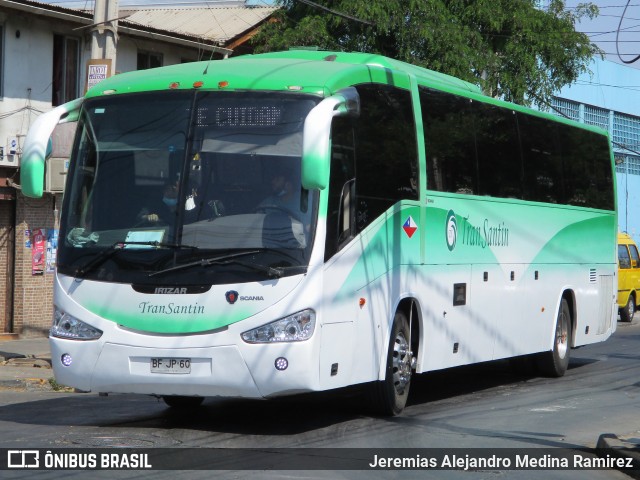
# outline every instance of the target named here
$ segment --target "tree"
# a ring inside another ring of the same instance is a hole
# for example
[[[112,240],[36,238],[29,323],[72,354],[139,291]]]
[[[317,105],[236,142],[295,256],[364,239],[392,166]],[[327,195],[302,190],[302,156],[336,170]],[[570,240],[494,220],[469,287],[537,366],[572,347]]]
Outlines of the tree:
[[[538,8],[539,0],[313,0],[277,0],[282,9],[276,13],[276,21],[265,25],[254,39],[257,52],[287,49],[292,46],[316,46],[324,50],[357,51],[376,53],[452,75],[480,85],[486,94],[522,104],[545,104],[556,91],[587,71],[592,57],[603,54],[599,48],[590,42],[588,36],[575,30],[575,24],[585,17],[592,18],[599,13],[594,4],[582,4],[572,11],[565,9],[565,0],[547,0],[545,8]]]

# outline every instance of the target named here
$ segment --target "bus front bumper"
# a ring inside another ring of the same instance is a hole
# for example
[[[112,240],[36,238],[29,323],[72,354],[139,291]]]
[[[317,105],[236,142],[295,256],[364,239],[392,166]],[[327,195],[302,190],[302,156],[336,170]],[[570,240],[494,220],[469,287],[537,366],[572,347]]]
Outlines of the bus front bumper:
[[[305,349],[289,345],[270,345],[259,350],[247,346],[243,353],[237,345],[205,347],[165,348],[152,348],[95,341],[79,341],[50,338],[52,364],[57,383],[81,390],[104,393],[133,393],[155,395],[171,395],[258,398],[310,391],[315,390],[309,371],[309,359]]]

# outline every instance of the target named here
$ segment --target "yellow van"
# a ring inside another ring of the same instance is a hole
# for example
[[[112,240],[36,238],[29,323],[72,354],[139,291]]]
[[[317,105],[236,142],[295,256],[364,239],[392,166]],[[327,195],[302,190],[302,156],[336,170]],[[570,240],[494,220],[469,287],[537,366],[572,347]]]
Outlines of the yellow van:
[[[618,290],[617,301],[619,309],[620,319],[624,322],[631,322],[635,313],[638,297],[640,290],[640,257],[636,244],[628,234],[624,233],[618,233]]]

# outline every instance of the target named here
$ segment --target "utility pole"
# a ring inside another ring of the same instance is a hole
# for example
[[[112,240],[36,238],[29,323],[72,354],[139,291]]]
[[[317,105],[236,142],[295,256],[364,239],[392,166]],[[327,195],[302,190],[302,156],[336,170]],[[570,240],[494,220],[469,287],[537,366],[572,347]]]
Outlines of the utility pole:
[[[116,57],[118,34],[117,34],[118,0],[95,0],[94,15],[94,22],[91,33],[92,38],[91,47],[91,58],[88,63],[87,70],[87,88],[90,88],[101,80],[110,76],[115,72]]]

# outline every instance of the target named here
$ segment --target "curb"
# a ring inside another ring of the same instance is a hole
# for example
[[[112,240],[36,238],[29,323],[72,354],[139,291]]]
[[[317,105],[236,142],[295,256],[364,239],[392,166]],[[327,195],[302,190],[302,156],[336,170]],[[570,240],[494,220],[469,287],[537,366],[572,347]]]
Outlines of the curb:
[[[640,480],[640,438],[636,437],[619,437],[613,433],[600,434],[596,447],[597,452],[600,457],[611,456],[609,457],[631,459],[632,464],[632,468],[618,469],[623,473],[635,479]]]
[[[17,378],[15,379],[10,379],[0,380],[0,390],[31,391],[29,392],[38,391],[55,391],[55,389],[48,379],[40,378]]]
[[[0,366],[5,367],[26,367],[47,369],[51,369],[51,361],[47,358],[27,356],[28,357],[15,357],[4,360],[5,361],[0,360]]]

